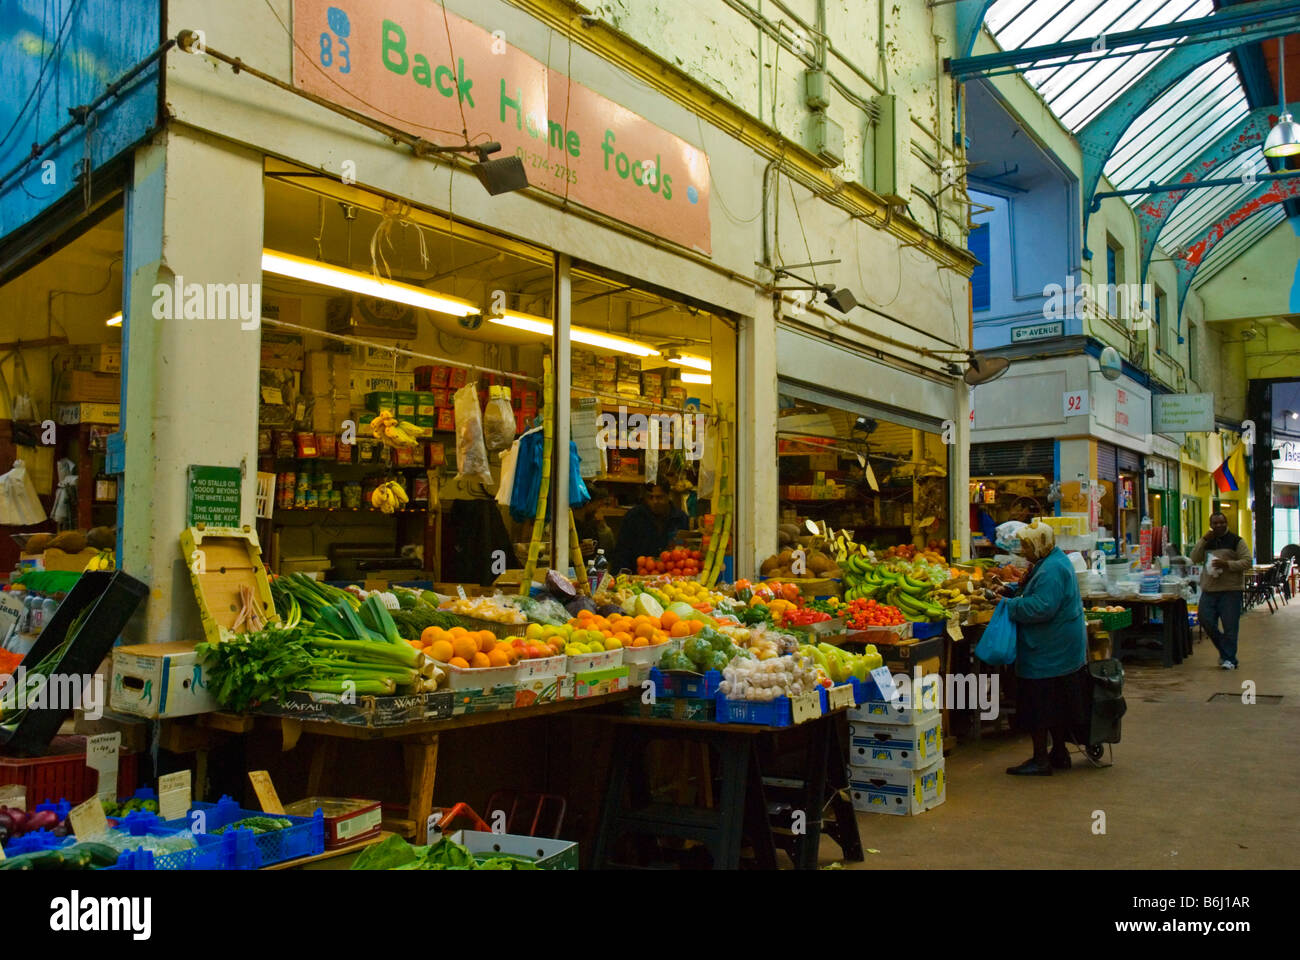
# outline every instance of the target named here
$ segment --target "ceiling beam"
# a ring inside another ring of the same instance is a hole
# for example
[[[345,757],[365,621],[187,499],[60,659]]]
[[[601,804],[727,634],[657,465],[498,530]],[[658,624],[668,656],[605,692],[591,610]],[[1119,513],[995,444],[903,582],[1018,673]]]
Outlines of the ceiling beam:
[[[956,9],[957,41],[956,49],[962,58],[969,57],[974,46],[988,9],[992,6],[993,0],[958,0]]]
[[[1254,149],[1263,143],[1277,116],[1277,106],[1256,108],[1169,179],[1171,183],[1186,182],[1190,184],[1202,179],[1238,154]],[[1191,190],[1164,192],[1135,207],[1140,234],[1140,282],[1145,284],[1150,263],[1161,232],[1172,216],[1174,210]],[[1300,114],[1300,103],[1290,108]]]

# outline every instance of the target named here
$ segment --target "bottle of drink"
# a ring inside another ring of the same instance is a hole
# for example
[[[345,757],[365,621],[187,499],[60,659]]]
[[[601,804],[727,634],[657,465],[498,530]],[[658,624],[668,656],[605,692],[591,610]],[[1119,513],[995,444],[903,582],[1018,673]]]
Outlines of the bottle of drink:
[[[1140,564],[1142,569],[1147,569],[1152,565],[1153,531],[1153,524],[1150,517],[1144,517],[1141,524],[1139,537],[1140,551]]]
[[[603,548],[597,550],[595,558],[592,564],[589,576],[590,592],[593,595],[597,592],[605,576],[608,569],[608,561],[605,555]]]

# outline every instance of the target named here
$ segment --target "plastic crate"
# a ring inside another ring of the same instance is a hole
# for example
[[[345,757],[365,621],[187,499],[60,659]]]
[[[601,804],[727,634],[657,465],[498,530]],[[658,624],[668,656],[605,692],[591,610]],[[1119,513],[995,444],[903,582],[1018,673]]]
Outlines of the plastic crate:
[[[928,639],[939,636],[946,632],[946,622],[912,622],[912,638],[919,640]]]
[[[238,838],[233,835],[226,836],[194,835],[196,848],[157,856],[151,851],[141,849],[126,851],[120,855],[116,865],[106,869],[139,871],[152,870],[224,870],[235,869],[230,865],[235,861]]]
[[[240,829],[230,833],[236,838],[234,863],[222,869],[257,869],[285,861],[323,853],[325,848],[325,829],[323,812],[318,809],[312,818],[288,816],[281,817],[295,823],[291,828],[255,836],[251,830]],[[224,796],[215,804],[195,802],[185,820],[168,821],[165,825],[172,828],[191,829],[196,811],[204,813],[202,834],[212,835],[215,830],[249,817],[282,816],[243,809],[230,797]],[[225,838],[226,833],[213,839]]]
[[[719,723],[736,723],[762,725],[774,727],[787,727],[793,725],[791,701],[784,696],[771,701],[730,700],[719,692],[716,696],[715,721]]]
[[[71,836],[57,837],[50,831],[43,829],[23,834],[11,839],[4,844],[4,852],[7,857],[14,857],[25,854],[62,848],[73,845],[77,842],[75,837]]]
[[[656,699],[683,698],[712,698],[717,692],[723,677],[719,671],[709,670],[704,675],[682,671],[664,671],[652,666],[649,677],[654,685]]]
[[[27,758],[0,757],[0,785],[20,785],[26,787],[29,797],[64,797],[74,806],[81,803],[97,792],[99,774],[85,764],[85,736],[59,736],[49,742],[47,755]],[[119,795],[129,794],[135,790],[137,781],[138,755],[131,753],[119,753],[118,783]]]

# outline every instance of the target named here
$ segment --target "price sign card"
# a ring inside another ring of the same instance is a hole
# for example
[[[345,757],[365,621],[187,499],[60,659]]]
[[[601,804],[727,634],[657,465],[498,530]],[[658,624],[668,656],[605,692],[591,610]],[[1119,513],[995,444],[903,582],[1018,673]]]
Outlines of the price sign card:
[[[191,787],[192,773],[189,769],[159,777],[158,789],[159,801],[159,815],[164,820],[174,820],[186,818],[191,805],[192,788]]]
[[[71,810],[68,816],[68,824],[72,832],[78,840],[91,840],[106,833],[108,829],[107,821],[101,801],[99,797],[94,796]]]
[[[279,815],[284,815],[284,809],[279,799],[268,772],[263,770],[261,771],[249,771],[249,777],[262,808],[264,812]]]
[[[121,736],[120,732],[112,732],[87,737],[86,765],[98,772],[97,796],[116,801],[117,791],[117,782]]]
[[[871,671],[870,675],[880,694],[881,699],[887,702],[896,701],[901,697],[888,667],[882,666]]]

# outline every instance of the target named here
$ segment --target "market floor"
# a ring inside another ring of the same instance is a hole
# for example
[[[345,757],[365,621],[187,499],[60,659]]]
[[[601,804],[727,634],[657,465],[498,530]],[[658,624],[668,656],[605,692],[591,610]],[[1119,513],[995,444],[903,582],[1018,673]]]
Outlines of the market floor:
[[[1097,770],[1076,752],[1073,769],[1044,778],[1014,778],[1003,772],[1032,754],[1028,736],[986,730],[982,740],[963,740],[946,756],[947,794],[946,803],[917,817],[858,814],[867,862],[843,865],[851,869],[914,868],[1096,868],[1183,869],[1294,868],[1300,865],[1300,824],[1295,817],[1300,773],[1300,598],[1272,614],[1260,607],[1242,617],[1238,672],[1222,671],[1210,640],[1197,638],[1193,656],[1167,670],[1157,662],[1127,662],[1125,696],[1128,707],[1112,767]],[[839,847],[824,839],[822,865],[838,861]],[[1242,704],[1243,681],[1255,681],[1256,704]],[[1105,834],[1094,833],[1099,811],[1105,815]],[[1211,702],[1219,692],[1234,695]]]

